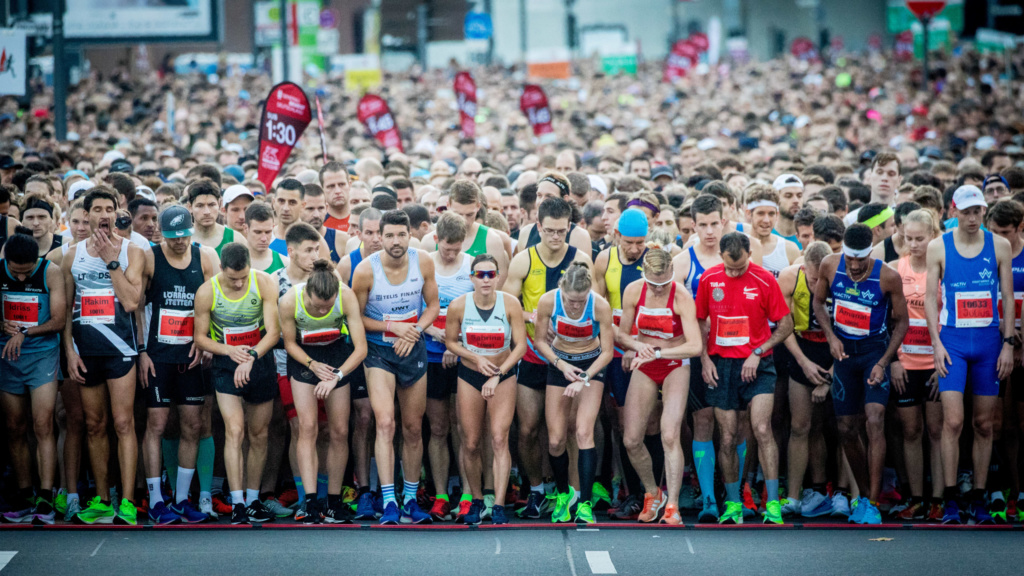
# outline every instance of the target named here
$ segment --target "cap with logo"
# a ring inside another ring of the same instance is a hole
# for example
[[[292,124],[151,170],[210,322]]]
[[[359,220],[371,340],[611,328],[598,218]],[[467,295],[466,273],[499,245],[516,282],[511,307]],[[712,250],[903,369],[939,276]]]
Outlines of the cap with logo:
[[[780,191],[785,188],[790,187],[798,187],[802,190],[804,186],[802,181],[796,174],[782,174],[775,179],[772,185],[776,191]]]
[[[71,185],[68,190],[68,199],[73,202],[78,193],[89,190],[95,186],[95,184],[88,180],[80,180]]]
[[[965,185],[958,188],[954,193],[952,202],[955,209],[962,210],[976,206],[986,207],[987,203],[981,190],[975,186],[971,185]]]
[[[255,199],[254,195],[246,186],[239,184],[235,184],[224,190],[222,201],[224,206],[226,206],[235,200],[241,197],[247,197],[253,200]]]
[[[192,236],[194,232],[192,217],[189,211],[185,208],[181,206],[170,206],[161,213],[160,220],[160,225],[162,233],[165,238],[179,238]]]

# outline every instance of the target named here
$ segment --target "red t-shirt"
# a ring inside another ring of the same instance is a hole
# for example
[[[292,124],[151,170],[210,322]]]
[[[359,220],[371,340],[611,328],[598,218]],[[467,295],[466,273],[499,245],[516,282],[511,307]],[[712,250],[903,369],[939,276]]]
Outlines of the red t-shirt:
[[[327,218],[324,222],[325,227],[348,233],[351,214],[342,219],[336,218],[328,214]]]
[[[758,347],[770,339],[771,331],[768,321],[777,322],[790,312],[774,275],[759,265],[750,262],[747,272],[738,278],[728,277],[723,264],[719,264],[707,270],[701,278],[695,304],[698,319],[705,320],[710,317],[708,341],[708,354],[728,358],[747,358]]]

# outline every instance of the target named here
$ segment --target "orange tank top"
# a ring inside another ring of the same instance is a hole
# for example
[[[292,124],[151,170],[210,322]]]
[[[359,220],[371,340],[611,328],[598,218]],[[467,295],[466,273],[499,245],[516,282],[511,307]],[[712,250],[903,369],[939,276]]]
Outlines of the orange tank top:
[[[910,262],[910,255],[905,255],[898,260],[897,270],[903,282],[903,290],[907,303],[909,322],[908,331],[898,352],[898,356],[901,363],[906,370],[934,370],[934,360],[932,343],[926,322],[925,309],[927,271],[915,272]]]

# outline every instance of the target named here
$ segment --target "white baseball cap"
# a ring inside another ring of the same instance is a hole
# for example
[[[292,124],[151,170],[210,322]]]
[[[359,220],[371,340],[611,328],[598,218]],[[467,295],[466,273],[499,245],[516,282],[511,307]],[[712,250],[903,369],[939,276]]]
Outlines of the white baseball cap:
[[[254,200],[255,198],[251,191],[246,186],[239,184],[231,185],[224,191],[222,201],[223,199],[223,205],[226,206],[238,198],[244,196],[248,196],[249,198]]]
[[[789,187],[798,187],[803,191],[804,185],[801,179],[796,174],[782,174],[775,179],[772,186],[776,191],[780,191],[784,188]]]
[[[953,207],[960,211],[970,207],[978,206],[987,207],[987,203],[981,190],[975,186],[971,185],[965,185],[958,188],[953,195]]]
[[[591,188],[600,192],[602,196],[607,196],[608,192],[607,185],[603,178],[595,174],[587,175],[590,183]]]
[[[71,185],[68,191],[68,197],[69,201],[73,202],[77,193],[81,191],[92,189],[95,185],[94,183],[88,180],[80,180]]]

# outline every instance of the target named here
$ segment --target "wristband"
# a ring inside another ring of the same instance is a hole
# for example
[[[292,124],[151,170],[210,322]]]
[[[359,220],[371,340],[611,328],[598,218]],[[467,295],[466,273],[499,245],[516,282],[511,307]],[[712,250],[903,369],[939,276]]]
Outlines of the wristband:
[[[146,352],[146,345],[144,344],[140,344],[138,345],[137,346],[137,352],[140,353]],[[26,334],[25,330],[24,332],[23,330],[23,334]]]
[[[310,368],[311,364],[312,364],[313,360],[310,356],[305,364],[306,368]]]

